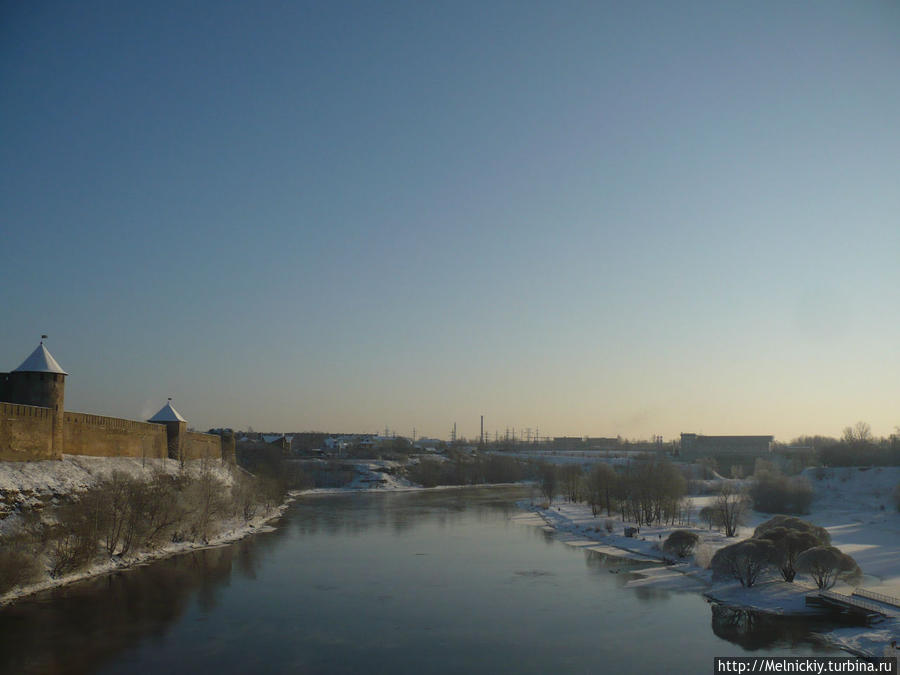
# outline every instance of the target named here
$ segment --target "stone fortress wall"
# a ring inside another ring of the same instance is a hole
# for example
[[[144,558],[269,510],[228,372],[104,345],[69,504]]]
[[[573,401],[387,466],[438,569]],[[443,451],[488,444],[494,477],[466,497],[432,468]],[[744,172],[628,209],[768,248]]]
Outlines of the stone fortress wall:
[[[114,457],[167,458],[167,445],[166,428],[162,425],[68,411],[64,413],[63,447],[66,454]]]
[[[221,459],[234,462],[234,436],[228,433],[221,435],[187,431],[186,423],[170,424],[138,421],[76,412],[63,411],[65,374],[41,344],[16,372],[0,373],[0,461],[24,461],[61,460],[63,454],[115,457],[194,459]],[[46,361],[33,361],[40,349],[58,373],[26,370],[45,367]]]
[[[0,403],[0,461],[26,461],[56,459],[52,447],[53,413],[51,409],[41,407],[6,403]]]

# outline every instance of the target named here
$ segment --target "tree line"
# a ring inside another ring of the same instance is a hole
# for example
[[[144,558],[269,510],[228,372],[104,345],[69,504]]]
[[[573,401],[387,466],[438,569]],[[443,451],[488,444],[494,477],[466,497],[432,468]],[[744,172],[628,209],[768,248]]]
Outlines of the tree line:
[[[569,502],[583,502],[589,504],[595,517],[605,510],[607,517],[617,512],[623,521],[628,520],[640,526],[654,524],[687,524],[690,520],[690,509],[687,499],[687,480],[679,469],[667,460],[654,457],[631,461],[618,472],[606,463],[597,463],[588,472],[579,464],[556,465],[548,463],[539,463],[538,476],[541,491],[549,506],[561,493]]]
[[[229,522],[232,526],[248,523],[258,516],[267,515],[284,500],[287,482],[275,475],[254,475],[233,467],[230,486],[204,462],[198,471],[181,471],[173,476],[158,470],[147,477],[134,477],[124,472],[116,471],[55,507],[41,512],[32,510],[21,514],[18,527],[12,528],[0,538],[0,593],[47,577],[58,578],[84,569],[92,565],[156,550],[172,543],[186,542],[207,543]]]
[[[417,462],[409,464],[406,468],[406,475],[409,480],[424,487],[433,487],[441,485],[473,485],[497,483],[511,483],[535,478],[534,466],[529,462],[525,462],[512,457],[491,454],[471,456],[460,453],[451,453],[451,457],[445,460],[430,458],[422,458]]]

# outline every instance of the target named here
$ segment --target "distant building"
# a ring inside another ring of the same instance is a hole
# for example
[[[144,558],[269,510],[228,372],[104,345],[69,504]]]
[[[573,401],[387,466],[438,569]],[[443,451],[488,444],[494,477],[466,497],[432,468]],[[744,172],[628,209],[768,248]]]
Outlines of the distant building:
[[[608,437],[586,437],[585,442],[589,450],[615,450],[619,448],[620,444],[619,438],[615,437],[610,438]]]
[[[281,449],[284,453],[288,453],[292,447],[293,435],[277,434],[262,434],[262,440],[269,445],[273,445]]]
[[[422,450],[428,450],[433,451],[443,446],[443,442],[439,439],[423,437],[418,439],[413,445],[414,448]]]
[[[565,450],[584,449],[584,439],[581,437],[553,437],[553,449],[558,450]]]
[[[721,456],[747,458],[764,457],[770,454],[774,436],[770,435],[748,436],[709,436],[692,433],[681,433],[681,439],[680,458],[687,460],[692,460],[707,457],[714,457]]]

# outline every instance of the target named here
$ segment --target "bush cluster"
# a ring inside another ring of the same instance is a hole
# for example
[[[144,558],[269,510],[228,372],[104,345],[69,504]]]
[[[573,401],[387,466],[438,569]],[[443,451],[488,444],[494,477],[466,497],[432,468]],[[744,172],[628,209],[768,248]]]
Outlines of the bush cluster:
[[[276,479],[253,476],[238,468],[234,471],[232,483],[229,487],[204,465],[197,474],[182,473],[173,476],[158,471],[148,480],[117,471],[41,517],[31,513],[16,531],[0,540],[0,593],[37,580],[44,574],[57,578],[82,569],[102,558],[122,557],[156,549],[170,542],[190,541],[208,543],[226,519],[247,523],[258,515],[267,514],[284,499],[284,486]]]
[[[751,485],[750,494],[755,510],[766,513],[794,513],[807,514],[813,498],[813,492],[809,482],[802,478],[793,478],[785,476],[779,472],[767,471],[757,475]]]
[[[797,573],[808,575],[820,590],[830,588],[839,580],[855,584],[861,577],[861,571],[853,558],[830,545],[830,536],[824,528],[792,516],[778,515],[757,527],[752,538],[719,549],[712,558],[710,564],[714,579],[731,578],[738,580],[742,586],[750,587],[769,573],[777,570],[785,581],[792,583]]]

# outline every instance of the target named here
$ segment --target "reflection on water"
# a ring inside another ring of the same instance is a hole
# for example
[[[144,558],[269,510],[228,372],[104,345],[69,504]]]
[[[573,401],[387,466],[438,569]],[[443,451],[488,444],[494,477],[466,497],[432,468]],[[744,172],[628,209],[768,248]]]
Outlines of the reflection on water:
[[[278,530],[223,547],[195,552],[48,592],[0,610],[0,672],[70,673],[75,672],[329,672],[594,671],[599,663],[616,672],[695,672],[711,666],[711,658],[752,650],[775,654],[812,653],[806,623],[745,616],[714,606],[711,633],[706,604],[698,595],[621,588],[641,564],[561,544],[541,529],[511,523],[515,501],[528,495],[527,488],[486,488],[413,493],[301,497],[288,511]],[[639,648],[652,637],[654,650]],[[680,654],[673,668],[671,654]]]
[[[715,635],[740,646],[749,652],[777,646],[782,647],[793,647],[799,645],[812,645],[814,649],[826,650],[810,635],[813,630],[825,630],[834,625],[826,621],[808,617],[788,617],[766,614],[744,609],[727,607],[712,603],[712,628]]]
[[[278,541],[274,534],[247,539],[230,546],[201,550],[170,558],[138,568],[93,579],[39,594],[0,611],[0,673],[34,672],[51,673],[91,672],[112,655],[146,638],[161,638],[193,600],[203,612],[212,612],[217,607],[217,593],[229,584],[233,570],[249,579],[255,578],[259,558]]]
[[[498,514],[507,516],[521,512],[515,506],[514,498],[520,498],[525,494],[521,488],[494,488],[495,495],[483,489],[469,490],[458,489],[378,494],[365,493],[351,496],[315,495],[302,498],[301,504],[314,508],[304,509],[301,517],[292,519],[291,527],[300,534],[357,535],[371,531],[389,529],[396,533],[405,533],[423,525],[451,526],[473,516],[481,521],[495,518]]]

